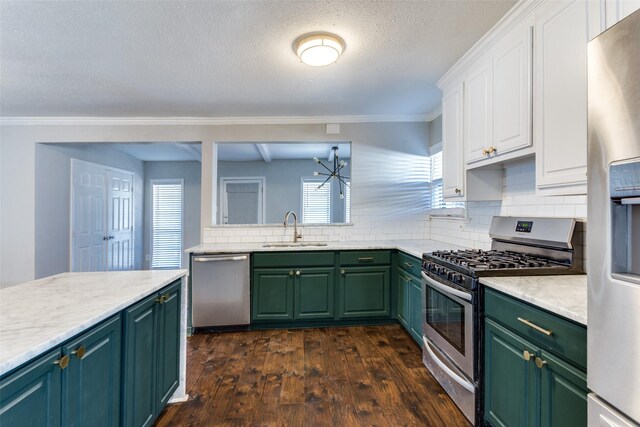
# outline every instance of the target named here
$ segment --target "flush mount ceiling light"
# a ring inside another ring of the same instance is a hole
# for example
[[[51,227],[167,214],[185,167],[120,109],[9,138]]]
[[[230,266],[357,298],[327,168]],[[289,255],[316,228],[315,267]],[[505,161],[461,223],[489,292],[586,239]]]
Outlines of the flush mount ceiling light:
[[[294,43],[294,50],[302,62],[311,66],[324,66],[336,62],[339,57],[345,49],[345,43],[341,38],[335,35],[327,33],[318,33],[310,35],[302,36]]]

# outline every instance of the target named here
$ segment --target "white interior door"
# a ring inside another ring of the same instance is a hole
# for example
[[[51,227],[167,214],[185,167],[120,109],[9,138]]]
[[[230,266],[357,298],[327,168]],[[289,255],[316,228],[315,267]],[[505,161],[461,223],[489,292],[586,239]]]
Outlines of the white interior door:
[[[71,220],[72,236],[71,271],[102,271],[106,269],[106,244],[104,239],[107,235],[106,208],[105,198],[106,194],[106,177],[104,168],[74,160],[72,162],[72,201]]]
[[[92,271],[127,270],[133,268],[133,183],[134,173],[113,169],[100,165],[72,159],[71,244],[71,271],[83,272]]]
[[[130,270],[133,266],[133,176],[134,174],[108,170],[108,234],[108,257],[107,268],[109,271],[114,270]]]
[[[265,177],[257,178],[221,178],[221,224],[263,224],[265,215],[264,192],[264,187]]]

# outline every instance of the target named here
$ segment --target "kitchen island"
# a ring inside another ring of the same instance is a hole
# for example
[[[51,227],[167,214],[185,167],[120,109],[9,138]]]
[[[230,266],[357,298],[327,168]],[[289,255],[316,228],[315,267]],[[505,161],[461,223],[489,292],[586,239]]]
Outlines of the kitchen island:
[[[107,417],[120,425],[121,408],[125,425],[137,425],[146,419],[152,420],[167,402],[185,400],[186,348],[186,287],[182,283],[187,270],[64,273],[0,290],[0,364],[1,418],[13,425],[34,425],[32,421],[89,422],[100,417]],[[87,389],[93,387],[105,394],[86,401]],[[103,397],[110,402],[99,402]],[[145,394],[151,396],[145,403]]]

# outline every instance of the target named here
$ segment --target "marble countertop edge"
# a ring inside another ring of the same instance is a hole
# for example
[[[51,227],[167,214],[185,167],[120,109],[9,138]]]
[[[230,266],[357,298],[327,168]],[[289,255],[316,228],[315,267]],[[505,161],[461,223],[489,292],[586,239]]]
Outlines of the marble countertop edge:
[[[587,327],[588,322],[587,309],[587,275],[582,275],[538,276],[484,277],[480,279],[481,284],[499,291]]]
[[[12,348],[12,339],[11,334],[28,334],[23,325],[13,323],[16,317],[12,316],[7,317],[0,313],[0,348],[0,376],[7,374],[27,362],[40,356],[107,319],[175,281],[188,275],[188,270],[181,269],[179,270],[166,270],[166,274],[159,273],[164,277],[158,278],[159,274],[148,273],[147,277],[139,279],[143,284],[140,290],[122,297],[118,302],[111,304],[95,313],[91,313],[73,326],[65,326],[62,319],[55,319],[60,326],[60,330],[46,338],[38,338],[28,345],[17,345],[17,351]],[[64,282],[65,278],[69,278],[69,283],[82,275],[98,279],[101,273],[64,273],[33,281],[0,290],[0,295],[9,293],[13,294],[28,286],[31,292],[35,286],[45,286],[51,282]],[[43,315],[29,327],[39,327],[43,324],[50,325],[52,320],[43,309]],[[129,273],[141,275],[139,271],[134,271]],[[29,295],[30,298],[38,299],[36,295]],[[109,277],[114,273],[104,273]],[[75,283],[69,286],[78,286]],[[2,304],[8,304],[4,300]],[[110,283],[107,279],[105,284]]]

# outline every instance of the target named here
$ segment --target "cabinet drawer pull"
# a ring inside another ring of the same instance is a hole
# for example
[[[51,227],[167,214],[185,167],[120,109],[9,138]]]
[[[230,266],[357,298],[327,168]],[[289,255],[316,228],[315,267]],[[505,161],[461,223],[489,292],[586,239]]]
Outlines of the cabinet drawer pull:
[[[547,364],[547,361],[545,361],[538,357],[536,357],[535,360],[536,367],[537,367],[540,369],[542,369],[543,366]]]
[[[403,262],[403,264],[409,268],[413,268],[413,264],[407,262]]]
[[[74,355],[79,359],[82,359],[86,353],[86,348],[83,346],[81,346],[74,350],[70,353]]]
[[[61,369],[63,370],[68,367],[70,360],[69,356],[68,355],[64,355],[59,359],[54,362],[54,364],[58,365],[60,368]]]
[[[359,256],[358,261],[365,262],[371,262],[375,259],[372,257],[360,257]]]
[[[550,330],[545,329],[537,325],[536,325],[529,321],[518,316],[517,320],[537,331],[542,333],[548,336],[551,336],[553,332]]]

